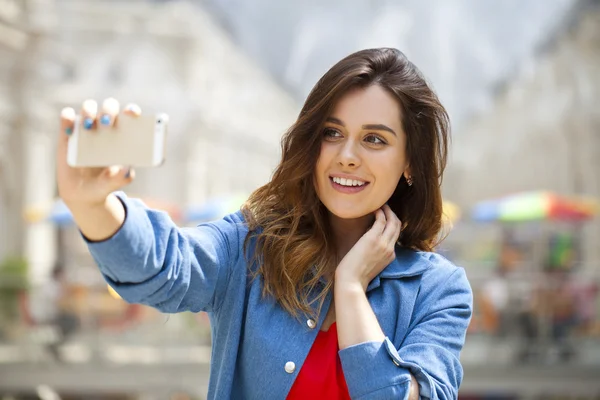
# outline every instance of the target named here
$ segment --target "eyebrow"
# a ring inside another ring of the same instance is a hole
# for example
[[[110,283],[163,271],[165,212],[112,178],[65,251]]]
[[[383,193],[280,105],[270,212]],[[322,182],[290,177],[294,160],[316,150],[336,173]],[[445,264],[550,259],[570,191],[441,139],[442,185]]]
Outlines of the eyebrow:
[[[362,129],[368,130],[372,130],[387,131],[397,136],[396,132],[394,130],[387,126],[383,124],[365,124],[367,125],[362,125]],[[340,120],[334,117],[328,117],[326,121],[326,122],[330,122],[341,126],[345,126],[345,124]]]

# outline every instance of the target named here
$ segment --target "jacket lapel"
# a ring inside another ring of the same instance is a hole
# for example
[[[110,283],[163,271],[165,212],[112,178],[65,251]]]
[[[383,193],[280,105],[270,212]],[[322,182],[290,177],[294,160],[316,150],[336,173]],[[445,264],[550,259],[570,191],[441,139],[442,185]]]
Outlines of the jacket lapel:
[[[408,249],[397,247],[396,250],[396,259],[391,263],[377,276],[370,282],[367,288],[367,292],[368,292],[379,287],[381,279],[399,279],[421,275],[424,271],[428,269],[430,265],[423,257],[423,253]]]

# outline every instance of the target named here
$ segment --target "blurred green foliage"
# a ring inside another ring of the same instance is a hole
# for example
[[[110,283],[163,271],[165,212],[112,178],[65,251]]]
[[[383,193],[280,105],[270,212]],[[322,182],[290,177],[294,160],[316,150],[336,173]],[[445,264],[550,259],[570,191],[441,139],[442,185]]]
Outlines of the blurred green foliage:
[[[28,287],[28,281],[27,277],[28,265],[25,259],[17,257],[6,257],[0,264],[0,326],[5,326],[19,317],[19,300],[20,296]]]

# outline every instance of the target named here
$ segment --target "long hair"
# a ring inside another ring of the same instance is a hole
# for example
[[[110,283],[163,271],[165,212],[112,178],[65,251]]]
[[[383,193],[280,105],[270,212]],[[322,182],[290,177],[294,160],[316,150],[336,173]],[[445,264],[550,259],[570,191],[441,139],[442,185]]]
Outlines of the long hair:
[[[255,239],[255,261],[258,266],[253,275],[263,279],[263,295],[272,295],[286,311],[295,316],[301,313],[313,315],[318,314],[325,298],[333,283],[331,279],[336,266],[335,249],[325,207],[318,198],[314,184],[314,171],[321,147],[323,125],[339,98],[352,88],[378,85],[393,95],[401,106],[402,124],[407,136],[407,155],[414,184],[409,187],[403,175],[388,203],[404,225],[398,241],[400,246],[417,250],[432,251],[439,239],[442,222],[441,178],[446,164],[449,135],[449,119],[446,111],[418,69],[398,49],[383,48],[364,50],[351,54],[333,66],[318,82],[309,94],[297,120],[282,137],[282,158],[270,181],[252,194],[242,209],[250,230],[245,243],[246,251],[250,240]]]

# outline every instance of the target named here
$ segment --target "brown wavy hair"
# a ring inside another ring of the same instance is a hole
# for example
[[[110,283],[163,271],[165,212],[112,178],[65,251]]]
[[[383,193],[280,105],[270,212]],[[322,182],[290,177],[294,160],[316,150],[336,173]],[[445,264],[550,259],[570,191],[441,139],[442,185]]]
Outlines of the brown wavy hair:
[[[309,94],[297,120],[282,137],[282,158],[269,183],[256,190],[242,208],[250,231],[245,243],[246,250],[251,239],[255,240],[254,262],[258,265],[253,277],[261,277],[263,281],[263,295],[272,295],[286,311],[297,317],[301,313],[318,315],[324,299],[333,284],[333,274],[337,264],[335,246],[329,224],[327,211],[317,195],[314,183],[314,171],[321,147],[323,125],[339,98],[353,88],[378,85],[393,95],[401,105],[402,125],[407,137],[407,153],[413,185],[409,187],[403,175],[388,203],[404,225],[398,243],[402,247],[431,252],[440,239],[442,216],[441,178],[446,165],[449,136],[449,115],[416,66],[400,50],[389,48],[364,50],[351,54],[333,66],[318,82]],[[318,283],[324,278],[325,285]]]

